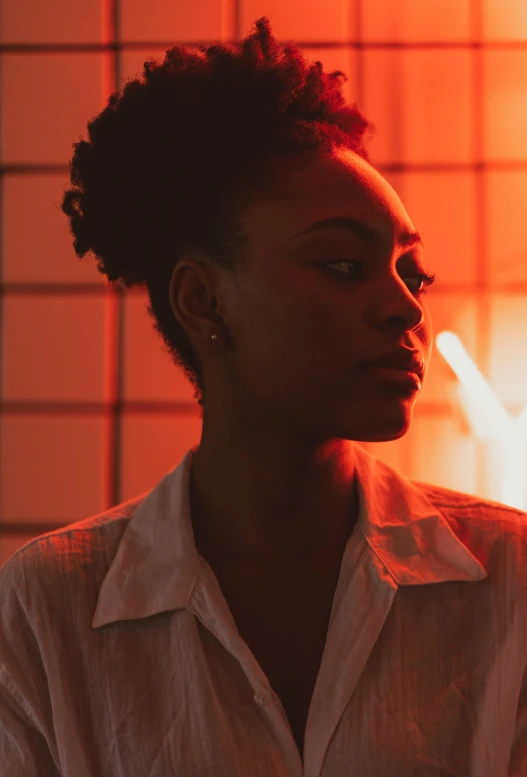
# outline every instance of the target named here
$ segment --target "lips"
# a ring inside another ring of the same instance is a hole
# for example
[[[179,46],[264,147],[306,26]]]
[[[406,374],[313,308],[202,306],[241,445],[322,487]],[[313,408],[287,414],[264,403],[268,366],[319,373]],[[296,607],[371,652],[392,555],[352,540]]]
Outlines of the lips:
[[[361,366],[372,366],[389,367],[407,371],[417,374],[421,378],[424,372],[424,361],[419,351],[412,349],[398,349],[371,360],[362,363]]]

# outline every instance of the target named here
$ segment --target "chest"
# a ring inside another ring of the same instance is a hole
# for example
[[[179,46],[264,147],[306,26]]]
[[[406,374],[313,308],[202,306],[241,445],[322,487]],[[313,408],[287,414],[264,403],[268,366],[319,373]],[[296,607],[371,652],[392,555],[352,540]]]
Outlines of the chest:
[[[342,558],[342,550],[312,560],[308,564],[280,565],[265,569],[253,564],[243,568],[232,567],[215,572],[240,634],[252,652],[284,708],[300,752],[302,752],[304,735],[310,703],[317,678],[325,645],[332,606]]]

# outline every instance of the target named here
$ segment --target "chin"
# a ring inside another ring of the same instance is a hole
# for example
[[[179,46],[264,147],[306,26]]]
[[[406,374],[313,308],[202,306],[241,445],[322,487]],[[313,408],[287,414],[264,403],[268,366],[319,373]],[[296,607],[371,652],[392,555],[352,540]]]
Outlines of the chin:
[[[361,420],[360,424],[350,424],[351,428],[346,429],[348,433],[343,437],[346,439],[367,442],[385,442],[397,440],[406,435],[411,426],[412,418],[412,409],[410,412],[404,413],[405,412],[387,414],[383,415],[377,414],[373,417],[366,417]]]
[[[363,439],[363,441],[368,442],[384,442],[393,441],[399,439],[405,435],[409,429],[409,425],[408,428],[398,431],[394,433],[378,433]]]

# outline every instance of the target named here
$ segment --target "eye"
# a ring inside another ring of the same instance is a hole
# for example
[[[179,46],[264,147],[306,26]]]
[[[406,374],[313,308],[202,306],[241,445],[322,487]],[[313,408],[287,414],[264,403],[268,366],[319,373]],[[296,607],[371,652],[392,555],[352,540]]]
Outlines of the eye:
[[[420,295],[426,293],[426,287],[430,286],[435,282],[436,278],[435,274],[423,273],[416,273],[413,277],[417,278],[420,284],[424,284],[422,288],[416,290],[413,294]],[[364,263],[357,260],[342,260],[340,261],[331,263],[324,265],[325,268],[329,268],[344,265],[357,265],[362,269]],[[356,279],[348,272],[340,272],[340,274],[349,277],[351,281]]]

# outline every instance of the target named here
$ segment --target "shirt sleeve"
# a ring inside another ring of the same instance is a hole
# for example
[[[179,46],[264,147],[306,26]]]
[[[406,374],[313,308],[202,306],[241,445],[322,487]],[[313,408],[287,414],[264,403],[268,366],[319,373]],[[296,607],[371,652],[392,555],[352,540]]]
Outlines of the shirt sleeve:
[[[48,747],[46,740],[35,724],[26,710],[23,700],[19,698],[15,688],[11,684],[4,667],[0,663],[0,777],[62,777],[57,769]]]

